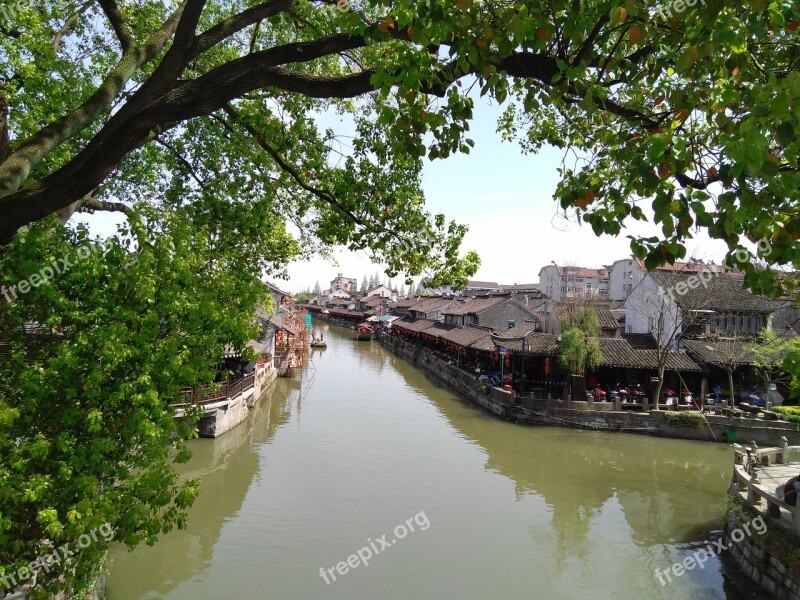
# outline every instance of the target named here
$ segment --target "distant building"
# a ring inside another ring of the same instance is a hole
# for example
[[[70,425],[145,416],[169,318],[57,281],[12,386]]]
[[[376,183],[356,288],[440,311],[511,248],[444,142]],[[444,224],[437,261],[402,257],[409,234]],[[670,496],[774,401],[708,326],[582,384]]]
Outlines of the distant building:
[[[350,295],[357,289],[358,284],[356,279],[347,277],[344,277],[342,273],[338,273],[336,278],[331,281],[330,290],[330,295],[337,291],[340,291]]]
[[[557,301],[576,299],[592,299],[607,300],[609,296],[609,269],[605,268],[596,269],[573,266],[559,266],[553,263],[542,268],[539,273],[539,289],[550,298]]]

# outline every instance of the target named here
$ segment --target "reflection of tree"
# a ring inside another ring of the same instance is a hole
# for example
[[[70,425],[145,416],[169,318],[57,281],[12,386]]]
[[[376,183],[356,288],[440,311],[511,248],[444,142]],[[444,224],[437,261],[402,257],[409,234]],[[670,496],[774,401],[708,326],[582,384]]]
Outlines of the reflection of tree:
[[[259,447],[273,438],[277,428],[287,422],[291,415],[292,388],[299,389],[299,382],[291,379],[279,379],[255,405],[246,421],[215,440],[199,439],[190,443],[193,454],[192,461],[177,468],[183,477],[201,479],[200,494],[189,513],[189,521],[185,531],[162,536],[156,548],[139,547],[132,554],[120,547],[113,549],[111,555],[113,563],[109,580],[109,595],[112,599],[116,585],[132,588],[129,596],[142,597],[154,592],[164,597],[181,582],[203,572],[210,567],[214,548],[219,540],[224,523],[239,511],[254,479],[259,470]],[[144,562],[148,568],[136,567],[135,572],[148,572],[147,580],[135,581],[126,578],[127,563],[134,560]],[[115,581],[115,574],[119,574],[120,584]]]

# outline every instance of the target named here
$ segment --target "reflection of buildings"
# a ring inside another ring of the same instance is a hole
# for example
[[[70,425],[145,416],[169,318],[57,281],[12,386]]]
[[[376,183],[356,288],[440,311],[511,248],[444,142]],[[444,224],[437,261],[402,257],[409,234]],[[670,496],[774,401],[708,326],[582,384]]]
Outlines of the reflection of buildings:
[[[125,588],[131,597],[166,597],[179,583],[207,570],[212,562],[214,547],[218,543],[224,524],[239,511],[259,469],[259,448],[272,439],[278,427],[286,423],[291,415],[291,407],[300,387],[300,382],[292,379],[281,379],[271,386],[264,397],[255,404],[248,421],[215,440],[196,440],[190,443],[194,457],[187,464],[176,466],[182,477],[202,480],[200,493],[189,512],[190,516],[186,530],[160,536],[156,547],[152,548],[142,544],[131,554],[122,546],[113,547],[111,554],[111,571],[108,582],[109,597],[113,598],[115,589]],[[148,577],[143,579],[130,579],[127,572],[148,573]],[[137,564],[135,568],[127,568],[134,560]]]
[[[548,507],[559,554],[579,557],[590,545],[587,540],[599,512],[617,504],[631,533],[632,540],[640,547],[687,542],[698,539],[698,528],[708,530],[721,526],[730,474],[730,456],[727,448],[692,442],[604,432],[573,431],[557,428],[532,428],[495,420],[490,417],[475,418],[471,411],[465,416],[463,402],[450,395],[427,394],[456,431],[482,448],[486,455],[486,468],[514,481],[518,500],[528,493],[539,496]],[[392,362],[411,388],[420,388],[421,373],[398,356]],[[707,492],[709,479],[718,481],[717,491]]]

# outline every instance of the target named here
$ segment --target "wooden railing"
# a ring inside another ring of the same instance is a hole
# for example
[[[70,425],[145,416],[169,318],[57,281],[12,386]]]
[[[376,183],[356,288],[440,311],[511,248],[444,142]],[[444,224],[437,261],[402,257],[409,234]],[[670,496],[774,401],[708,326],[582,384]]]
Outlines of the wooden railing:
[[[234,398],[246,390],[253,387],[255,382],[255,372],[252,372],[239,381],[232,383],[228,381],[220,383],[206,384],[189,389],[185,389],[180,392],[180,401],[172,406],[178,407],[189,405],[202,405],[220,401],[230,398]]]
[[[254,386],[255,376],[255,372],[251,372],[249,375],[231,385],[229,389],[229,397],[234,398],[240,394],[244,391]]]

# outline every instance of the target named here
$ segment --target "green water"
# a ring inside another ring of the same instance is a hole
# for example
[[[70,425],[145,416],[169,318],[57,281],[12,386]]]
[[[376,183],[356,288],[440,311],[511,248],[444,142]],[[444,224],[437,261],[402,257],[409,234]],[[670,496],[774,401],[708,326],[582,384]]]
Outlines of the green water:
[[[453,396],[376,342],[356,342],[348,330],[321,324],[329,348],[312,353],[311,365],[301,381],[278,379],[246,422],[217,440],[193,440],[194,459],[181,470],[202,480],[202,493],[192,510],[188,530],[167,534],[155,547],[113,551],[108,582],[110,600],[282,599],[462,599],[711,598],[737,599],[763,597],[743,582],[730,580],[727,561],[716,558],[662,587],[653,573],[689,555],[722,525],[733,452],[729,446],[629,435],[515,425],[499,421]],[[335,567],[363,548],[369,548],[368,565],[359,564],[343,575]],[[384,534],[390,547],[375,542]]]

